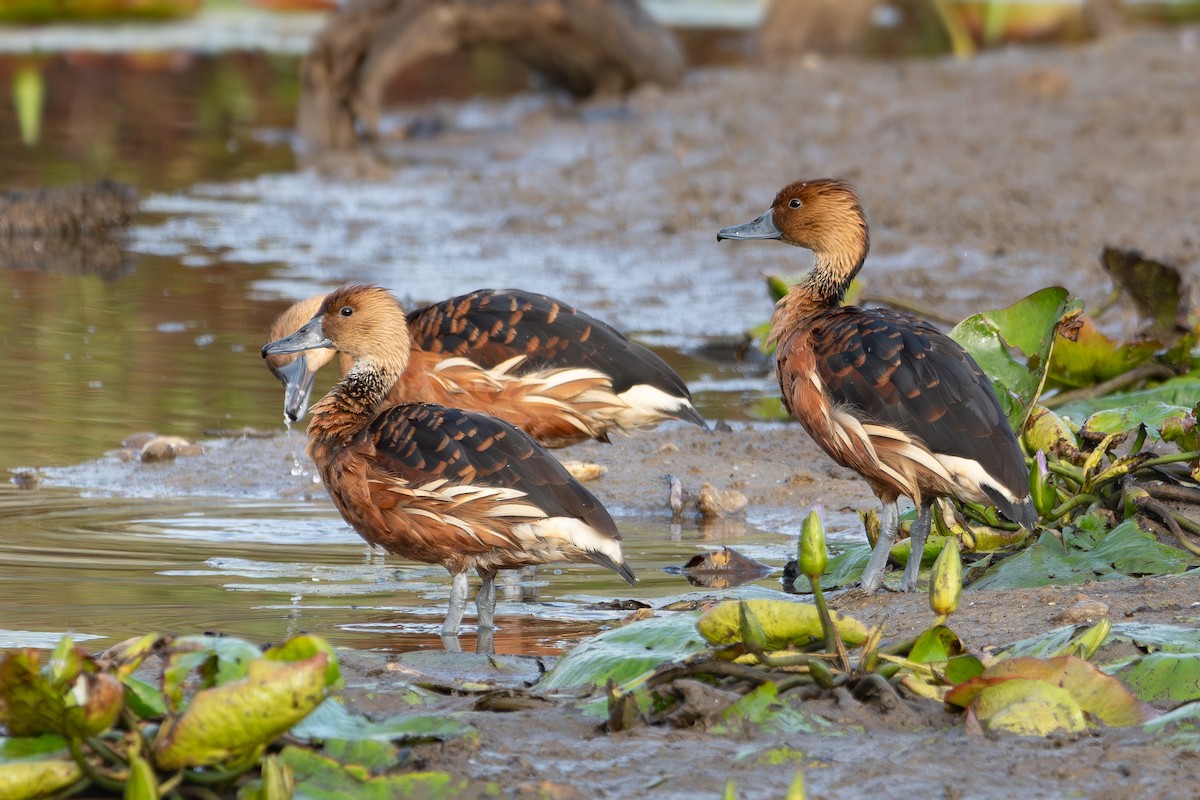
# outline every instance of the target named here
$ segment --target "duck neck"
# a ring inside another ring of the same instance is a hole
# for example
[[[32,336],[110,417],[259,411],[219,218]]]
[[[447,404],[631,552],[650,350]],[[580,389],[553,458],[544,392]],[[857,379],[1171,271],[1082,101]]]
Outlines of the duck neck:
[[[834,254],[816,252],[813,268],[803,280],[792,287],[786,295],[778,301],[772,317],[772,326],[768,341],[775,344],[786,340],[814,317],[828,310],[839,307],[852,280],[861,267],[866,255],[865,250],[861,255],[848,253]]]
[[[357,360],[342,380],[314,406],[309,430],[310,446],[319,439],[328,442],[346,443],[374,419],[403,369]]]

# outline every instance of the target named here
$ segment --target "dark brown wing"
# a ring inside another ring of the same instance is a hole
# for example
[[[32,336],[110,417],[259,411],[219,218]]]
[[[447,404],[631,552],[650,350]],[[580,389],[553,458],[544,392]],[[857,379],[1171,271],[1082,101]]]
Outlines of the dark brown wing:
[[[895,428],[920,440],[933,452],[973,459],[1019,498],[1028,492],[1028,474],[1020,447],[999,405],[989,379],[960,345],[924,321],[888,310],[841,307],[824,315],[811,332],[817,372],[829,391],[833,403],[850,409],[862,420]]]
[[[620,394],[638,383],[653,386],[674,397],[692,399],[684,381],[664,360],[643,346],[633,342],[611,326],[554,298],[517,289],[480,290],[453,298],[408,313],[408,322],[415,345],[425,350],[469,357],[488,368],[519,354],[527,355],[526,370],[550,367],[590,367],[610,376],[614,390]]]
[[[607,511],[591,493],[569,475],[561,463],[527,435],[508,423],[491,416],[428,404],[406,404],[386,409],[369,427],[367,434],[374,441],[375,452],[372,458],[374,469],[418,484],[444,477],[452,483],[512,488],[524,492],[530,502],[552,516],[580,518],[597,531],[616,540],[621,538],[616,526]]]

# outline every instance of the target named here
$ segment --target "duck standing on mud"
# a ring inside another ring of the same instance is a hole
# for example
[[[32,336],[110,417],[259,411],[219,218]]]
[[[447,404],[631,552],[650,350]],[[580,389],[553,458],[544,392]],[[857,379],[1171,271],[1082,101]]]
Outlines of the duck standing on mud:
[[[516,289],[484,289],[438,302],[408,314],[408,332],[412,345],[408,373],[393,386],[388,403],[429,402],[487,413],[512,423],[548,447],[560,447],[591,439],[608,442],[610,433],[646,430],[673,418],[706,427],[682,378],[659,356],[599,320],[551,297]],[[316,349],[301,355],[273,355],[267,359],[268,368],[285,384],[285,416],[293,423],[305,414],[316,372],[335,357],[334,350]],[[325,296],[318,295],[292,305],[272,323],[268,338],[275,341],[293,331],[315,314]],[[351,361],[343,357],[343,375]]]
[[[308,430],[308,451],[342,517],[367,541],[401,557],[445,566],[452,575],[451,599],[441,635],[448,649],[454,650],[468,592],[467,570],[475,569],[483,581],[477,597],[480,652],[490,652],[495,602],[494,580],[497,570],[555,562],[593,562],[609,567],[632,585],[636,577],[623,560],[618,529],[605,508],[535,441],[510,424],[490,416],[429,404],[384,405],[390,392],[409,366],[411,348],[408,324],[402,308],[389,292],[374,286],[348,286],[328,294],[311,320],[289,336],[263,346],[263,358],[330,347],[353,359],[346,376],[314,406]]]
[[[925,321],[889,310],[840,306],[845,292],[865,260],[869,247],[867,223],[855,190],[843,181],[823,179],[793,182],[778,193],[770,209],[751,222],[719,230],[717,240],[776,239],[814,251],[814,268],[777,303],[768,340],[777,345],[777,370],[785,406],[832,459],[862,476],[883,504],[882,530],[861,578],[867,592],[878,590],[898,527],[898,497],[909,497],[919,510],[911,531],[912,548],[900,586],[905,592],[915,589],[934,502],[939,496],[995,505],[1005,517],[1031,530],[1038,518],[1029,496],[1029,475],[1020,446],[983,371],[960,345]]]

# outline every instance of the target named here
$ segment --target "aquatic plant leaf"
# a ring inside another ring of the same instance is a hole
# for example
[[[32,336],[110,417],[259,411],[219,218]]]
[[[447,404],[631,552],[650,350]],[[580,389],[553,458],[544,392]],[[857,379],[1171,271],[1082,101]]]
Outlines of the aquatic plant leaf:
[[[1165,441],[1174,443],[1181,451],[1186,452],[1200,451],[1200,425],[1197,425],[1197,421],[1200,416],[1200,403],[1185,414],[1169,418],[1164,421],[1160,429],[1161,438]]]
[[[1019,657],[1002,660],[991,666],[981,675],[955,687],[946,696],[946,703],[978,710],[980,699],[987,692],[1007,682],[1020,681],[1047,683],[1066,692],[1081,711],[1104,724],[1113,727],[1140,724],[1153,717],[1158,712],[1139,699],[1120,681],[1106,674],[1089,662],[1069,655],[1046,659]],[[993,694],[990,702],[997,703],[1004,695]]]
[[[502,796],[501,787],[495,783],[476,781],[442,772],[412,772],[400,775],[369,776],[361,767],[346,766],[329,757],[299,747],[289,746],[283,749],[279,756],[280,761],[292,769],[296,782],[296,795],[307,800],[343,800],[351,797],[357,800],[393,800],[400,797],[424,800],[453,800],[464,797],[481,798]]]
[[[1200,702],[1193,702],[1163,714],[1146,723],[1142,728],[1148,733],[1156,735],[1157,740],[1163,745],[1193,751],[1200,751]]]
[[[1043,380],[1058,333],[1070,328],[1082,307],[1079,301],[1070,298],[1066,290],[1060,287],[1050,287],[1038,291],[1006,308],[991,310],[967,318],[953,328],[948,334],[961,344],[992,379],[999,401],[1015,430],[1020,431],[1041,390]],[[1023,362],[1012,353],[1013,348],[1024,358]]]
[[[135,714],[144,719],[151,719],[164,716],[168,710],[163,692],[153,685],[134,676],[130,675],[125,677],[122,681],[125,687],[125,703]]]
[[[945,667],[944,676],[947,681],[956,685],[982,675],[985,670],[983,663],[976,657],[972,655],[961,655],[950,657]]]
[[[371,740],[395,742],[445,741],[475,734],[475,728],[447,714],[401,714],[377,721],[373,721],[360,714],[352,713],[338,700],[330,697],[290,731],[292,736],[311,741],[345,740],[352,741],[366,741]]]
[[[1157,341],[1119,342],[1108,337],[1097,329],[1089,317],[1081,316],[1076,340],[1061,339],[1056,342],[1050,362],[1049,378],[1055,386],[1075,388],[1094,385],[1124,373],[1148,360],[1162,347],[1162,343]]]
[[[821,586],[825,589],[832,589],[852,584],[860,579],[871,554],[872,548],[869,544],[853,544],[845,547],[828,559],[827,567],[821,579]],[[808,591],[807,579],[803,579],[797,582],[797,590]]]
[[[79,766],[69,758],[56,758],[52,759],[11,761],[0,761],[0,796],[8,800],[35,800],[39,798],[48,798],[80,781],[83,775]]]
[[[1079,424],[1072,424],[1058,413],[1038,404],[1031,410],[1022,438],[1028,451],[1034,453],[1041,451],[1054,454],[1063,459],[1074,461],[1079,455],[1079,442],[1076,434],[1080,428]]]
[[[582,642],[563,656],[537,685],[539,689],[558,689],[588,685],[604,686],[610,679],[619,686],[647,674],[661,663],[681,659],[705,649],[706,643],[696,628],[699,612],[673,612],[666,615],[636,622],[605,632]],[[736,621],[736,602],[734,612]]]
[[[1115,408],[1134,407],[1155,403],[1161,403],[1174,406],[1189,408],[1196,404],[1196,398],[1200,396],[1200,375],[1185,375],[1165,381],[1154,388],[1130,392],[1112,394],[1097,398],[1072,402],[1057,408],[1056,412],[1069,423],[1080,423],[1099,411]]]
[[[246,678],[197,692],[181,715],[168,717],[161,726],[154,743],[155,762],[160,769],[169,770],[192,766],[207,766],[238,759],[259,751],[306,716],[325,699],[328,656],[322,652],[304,660],[286,664],[262,658],[249,663]]]
[[[1168,701],[1176,703],[1200,700],[1200,653],[1180,653],[1156,652],[1143,655],[1115,674],[1124,681],[1137,696],[1146,701]]]
[[[1131,576],[1154,574],[1177,574],[1196,564],[1197,558],[1183,551],[1161,544],[1150,534],[1140,529],[1134,520],[1127,520],[1102,536],[1090,536],[1081,531],[1063,530],[1063,541],[1050,532],[1044,532],[1034,544],[995,565],[967,588],[972,590],[1006,588],[1034,587],[1052,584],[1069,584]]]
[[[777,734],[811,733],[832,732],[832,723],[817,716],[796,708],[788,702],[779,700],[775,683],[769,681],[762,684],[733,703],[722,714],[722,721],[713,727],[713,732],[719,735],[742,732],[754,728]]]
[[[1087,418],[1083,428],[1093,433],[1104,435],[1136,430],[1140,426],[1144,426],[1151,440],[1161,438],[1160,431],[1168,420],[1184,418],[1189,412],[1189,408],[1158,402],[1153,402],[1134,406],[1126,406],[1099,411]]]
[[[344,765],[356,765],[374,774],[381,774],[399,765],[401,750],[397,745],[385,739],[359,739],[355,740],[339,739],[327,739],[321,749],[322,753]]]
[[[970,711],[990,730],[1003,730],[1023,736],[1046,736],[1060,731],[1075,732],[1086,729],[1086,722],[1082,710],[1066,690],[1040,680],[1012,679],[983,688],[975,699]]]
[[[922,633],[917,639],[908,655],[909,660],[918,663],[930,663],[945,662],[954,656],[960,655],[966,651],[959,637],[949,628],[943,625],[936,625]]]
[[[236,637],[202,635],[177,637],[171,644],[172,653],[191,654],[193,659],[183,659],[194,668],[197,660],[210,658],[214,659],[210,685],[219,685],[245,677],[248,663],[262,657],[263,653],[256,645]]]
[[[796,601],[755,598],[757,599],[726,601],[706,611],[696,623],[696,627],[705,640],[715,646],[729,646],[744,642],[741,624],[741,603],[750,611],[761,626],[764,639],[762,649],[772,651],[804,646],[825,639],[817,606]],[[831,611],[832,620],[847,645],[859,645],[867,638],[867,628],[855,619]]]
[[[1191,626],[1137,623],[1130,622],[1115,624],[1109,638],[1119,641],[1130,641],[1142,648],[1181,653],[1200,653],[1200,631]]]
[[[987,669],[983,675],[988,678],[1019,678],[1045,681],[1066,690],[1085,713],[1106,725],[1113,727],[1140,724],[1155,716],[1157,712],[1139,699],[1118,679],[1106,674],[1090,662],[1068,655],[1049,659],[1013,658],[1002,660]]]
[[[1081,626],[1070,625],[1052,629],[1043,633],[1017,641],[999,650],[996,654],[998,658],[1021,657],[1047,657],[1057,655],[1067,648]]]
[[[340,669],[335,651],[325,640],[317,636],[304,634],[296,636],[286,642],[282,645],[270,648],[262,653],[262,657],[272,660],[290,662],[306,660],[319,653],[324,653],[327,657],[328,662],[326,678],[326,686],[331,688],[339,685],[341,680]]]
[[[64,733],[64,717],[66,709],[63,687],[55,687],[41,671],[39,651],[31,648],[7,651],[0,659],[0,721],[11,735],[20,737],[35,736],[45,733]]]

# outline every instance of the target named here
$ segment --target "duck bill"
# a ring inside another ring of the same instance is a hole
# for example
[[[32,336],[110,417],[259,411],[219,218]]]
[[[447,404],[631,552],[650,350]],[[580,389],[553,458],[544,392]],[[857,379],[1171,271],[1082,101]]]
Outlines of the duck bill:
[[[282,355],[320,348],[333,348],[333,342],[322,330],[320,317],[311,320],[295,332],[288,336],[266,344],[262,349],[262,355],[264,359],[273,355]]]
[[[307,358],[298,357],[289,363],[279,366],[269,363],[272,372],[285,386],[284,405],[285,415],[290,422],[296,422],[304,416],[308,407],[316,373],[311,369]]]
[[[772,210],[768,210],[753,221],[739,225],[723,228],[717,232],[717,241],[726,239],[733,240],[780,239],[783,234],[774,223]]]

